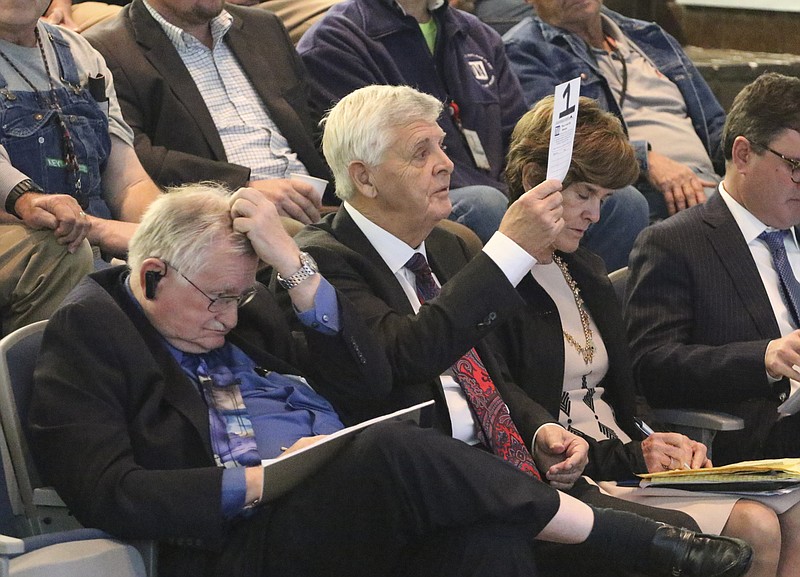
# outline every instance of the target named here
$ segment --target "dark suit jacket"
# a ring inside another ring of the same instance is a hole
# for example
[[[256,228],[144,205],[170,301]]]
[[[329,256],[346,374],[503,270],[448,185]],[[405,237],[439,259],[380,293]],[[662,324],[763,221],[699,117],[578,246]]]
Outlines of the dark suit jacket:
[[[464,243],[457,237],[439,228],[434,229],[425,242],[431,268],[443,285],[441,294],[415,314],[405,294],[391,271],[345,210],[339,210],[336,214],[328,215],[318,224],[308,226],[295,237],[299,245],[316,259],[325,277],[354,304],[385,348],[393,373],[394,389],[385,398],[385,404],[372,403],[358,408],[367,416],[432,398],[438,400],[438,414],[440,427],[449,432],[450,427],[439,376],[474,345],[506,403],[523,438],[529,444],[537,428],[545,422],[553,422],[552,417],[506,377],[502,362],[494,353],[489,333],[522,306],[522,300],[502,272],[487,255],[481,252],[471,260]]]
[[[164,186],[204,180],[219,180],[235,190],[250,179],[250,168],[229,163],[216,127],[200,93],[174,47],[140,0],[135,0],[114,18],[88,30],[85,36],[104,57],[113,75],[117,93],[124,117],[134,130],[136,152],[146,170],[157,183]],[[313,126],[307,104],[306,72],[280,20],[268,10],[226,5],[234,20],[225,39],[263,101],[272,119],[312,175],[332,181],[329,170],[315,147]],[[326,193],[325,204],[338,204],[331,185]]]
[[[768,382],[764,362],[767,342],[781,336],[757,267],[737,225],[721,196],[717,193],[705,204],[683,212],[643,231],[631,254],[626,313],[636,381],[653,407],[699,407],[726,411],[745,417],[746,427],[743,434],[719,433],[714,444],[715,462],[740,457],[750,459],[759,457],[766,437],[777,416],[775,390]]]
[[[37,367],[29,419],[33,451],[44,478],[52,484],[82,524],[103,529],[123,538],[153,539],[214,549],[224,547],[228,526],[221,513],[221,468],[215,466],[210,442],[207,406],[166,347],[162,338],[126,293],[123,282],[126,268],[118,267],[87,276],[50,320],[45,333]],[[240,324],[228,337],[266,369],[297,375],[301,366],[321,393],[336,399],[339,389],[355,395],[370,395],[389,382],[389,365],[346,299],[340,299],[343,331],[337,337],[327,337],[310,330],[306,334],[314,359],[302,354],[270,293],[263,287],[255,299],[240,310]]]
[[[553,300],[531,275],[527,275],[516,289],[528,305],[495,333],[501,347],[499,351],[505,360],[512,378],[532,398],[548,410],[554,418],[558,418],[564,377],[564,343],[561,320]],[[581,295],[599,330],[609,355],[609,370],[601,385],[605,390],[603,398],[614,410],[617,423],[633,440],[641,440],[641,435],[633,423],[635,398],[630,358],[622,313],[601,258],[580,247],[574,254],[560,254],[581,290]],[[634,442],[624,445],[617,440],[598,441],[587,439],[590,445],[589,463],[584,473],[597,480],[622,480],[632,478],[635,473],[645,473],[646,469],[639,442]]]

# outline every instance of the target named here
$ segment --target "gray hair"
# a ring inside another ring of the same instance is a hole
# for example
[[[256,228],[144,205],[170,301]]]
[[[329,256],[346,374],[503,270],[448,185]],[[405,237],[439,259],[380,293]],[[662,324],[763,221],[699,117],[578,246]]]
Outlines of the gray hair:
[[[222,185],[210,181],[171,188],[152,203],[145,212],[135,234],[129,242],[128,263],[134,273],[139,271],[145,259],[153,257],[166,261],[186,275],[192,275],[199,271],[205,263],[208,250],[212,247],[230,252],[232,256],[255,255],[252,245],[246,236],[233,230],[229,199],[231,192]]]
[[[323,153],[335,179],[337,196],[343,200],[351,199],[357,193],[348,173],[350,162],[360,161],[372,167],[380,164],[390,143],[393,129],[418,121],[435,123],[442,111],[444,105],[436,98],[407,86],[370,85],[359,89],[345,96],[329,111],[321,123],[324,128],[322,143]]]

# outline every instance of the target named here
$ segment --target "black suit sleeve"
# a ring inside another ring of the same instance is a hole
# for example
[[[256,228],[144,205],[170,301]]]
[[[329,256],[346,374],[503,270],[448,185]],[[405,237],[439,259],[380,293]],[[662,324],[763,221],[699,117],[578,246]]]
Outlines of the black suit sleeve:
[[[483,253],[447,282],[434,302],[424,304],[418,313],[399,311],[377,294],[371,279],[373,264],[365,261],[361,270],[353,266],[346,253],[321,245],[305,244],[304,248],[315,258],[326,278],[351,301],[378,339],[382,341],[392,367],[394,380],[398,382],[423,382],[437,377],[493,329],[496,324],[520,303],[519,297],[497,266]],[[388,281],[402,291],[392,275]]]
[[[268,354],[274,366],[267,367],[281,372],[296,372],[299,368],[303,375],[309,378],[315,389],[333,404],[345,424],[350,424],[363,419],[362,406],[387,394],[391,384],[391,370],[383,350],[349,300],[337,292],[337,303],[339,311],[340,331],[334,335],[327,335],[298,322],[290,304],[293,330],[269,289],[259,285],[260,291],[256,298],[242,309],[235,332],[230,339],[254,359]]]
[[[598,440],[587,438],[589,445],[589,462],[583,473],[596,481],[622,481],[636,478],[636,474],[644,473],[647,469],[641,448],[641,442],[633,441],[623,444],[618,439],[610,440]]]

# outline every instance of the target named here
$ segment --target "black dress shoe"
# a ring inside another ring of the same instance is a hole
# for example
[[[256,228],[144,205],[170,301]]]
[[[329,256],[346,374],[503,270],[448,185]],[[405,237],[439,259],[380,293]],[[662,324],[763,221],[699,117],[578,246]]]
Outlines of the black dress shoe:
[[[651,545],[651,566],[653,574],[677,577],[739,577],[747,571],[751,564],[752,548],[743,540],[697,533],[681,528],[665,525],[658,529]]]

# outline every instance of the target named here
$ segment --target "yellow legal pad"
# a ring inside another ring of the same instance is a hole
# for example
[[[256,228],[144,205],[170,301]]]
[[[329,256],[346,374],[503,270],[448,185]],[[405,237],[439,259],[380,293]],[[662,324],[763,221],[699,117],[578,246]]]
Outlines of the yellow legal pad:
[[[772,491],[791,488],[800,484],[800,458],[791,459],[772,459],[741,462],[723,466],[703,469],[674,470],[638,475],[645,480],[640,486],[677,488],[686,490],[709,491]]]

